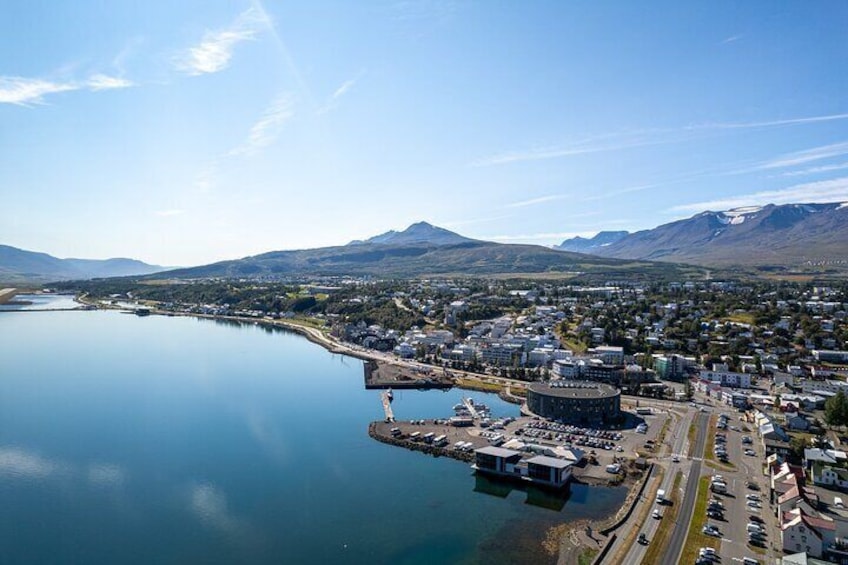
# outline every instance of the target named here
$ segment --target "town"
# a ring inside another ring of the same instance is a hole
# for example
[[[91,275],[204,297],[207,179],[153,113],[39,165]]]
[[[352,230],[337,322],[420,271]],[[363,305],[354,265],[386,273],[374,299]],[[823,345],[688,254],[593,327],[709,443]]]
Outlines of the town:
[[[629,501],[628,516],[613,534],[582,535],[590,554],[616,562],[719,562],[848,563],[848,454],[843,433],[848,422],[848,287],[843,283],[801,283],[754,281],[643,282],[607,281],[581,284],[552,281],[455,279],[386,281],[342,276],[300,281],[210,280],[162,286],[111,281],[75,284],[89,304],[164,313],[234,318],[301,328],[355,356],[381,364],[402,367],[384,387],[425,387],[439,382],[504,395],[523,405],[523,416],[516,421],[471,417],[462,406],[454,419],[404,422],[375,422],[372,434],[402,445],[414,444],[471,462],[481,472],[561,487],[576,475],[592,476],[592,463],[617,480],[633,472],[642,495]]]

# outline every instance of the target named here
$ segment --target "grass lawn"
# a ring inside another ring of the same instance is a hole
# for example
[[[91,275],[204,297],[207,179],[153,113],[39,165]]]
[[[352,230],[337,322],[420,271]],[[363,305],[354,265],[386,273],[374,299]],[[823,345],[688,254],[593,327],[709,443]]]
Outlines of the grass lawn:
[[[693,514],[680,562],[683,563],[694,563],[698,558],[698,552],[700,547],[713,547],[718,553],[722,539],[702,534],[702,529],[707,521],[706,511],[710,488],[710,477],[704,476],[699,479],[699,485]]]
[[[678,471],[675,477],[673,486],[669,499],[671,503],[663,512],[663,517],[661,520],[661,524],[652,539],[643,559],[643,563],[659,563],[666,548],[675,524],[679,510],[680,499],[679,488],[682,478],[682,472]]]
[[[591,565],[595,557],[599,552],[599,550],[594,548],[585,548],[578,557],[578,565]]]
[[[695,445],[696,440],[697,428],[694,420],[690,425],[687,433],[688,441],[688,456],[693,456],[693,452]]]
[[[499,393],[503,388],[503,386],[495,383],[484,382],[480,380],[467,378],[457,378],[455,381],[456,386],[461,388],[479,391],[482,392],[490,392]]]

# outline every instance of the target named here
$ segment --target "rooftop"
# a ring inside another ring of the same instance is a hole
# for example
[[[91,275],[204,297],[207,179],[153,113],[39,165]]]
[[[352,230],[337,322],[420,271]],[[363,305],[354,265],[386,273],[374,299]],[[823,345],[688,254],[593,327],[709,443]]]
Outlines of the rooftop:
[[[620,391],[615,387],[602,383],[583,381],[570,381],[561,380],[557,381],[553,381],[549,384],[545,383],[533,383],[528,386],[529,391],[539,394],[567,398],[607,398],[620,395]]]
[[[539,455],[525,461],[529,464],[536,464],[548,467],[563,469],[573,465],[573,462],[551,457]]]

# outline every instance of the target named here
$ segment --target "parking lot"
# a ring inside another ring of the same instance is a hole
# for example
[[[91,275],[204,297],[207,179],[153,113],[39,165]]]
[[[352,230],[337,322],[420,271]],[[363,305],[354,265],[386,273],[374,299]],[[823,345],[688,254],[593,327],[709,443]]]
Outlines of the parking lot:
[[[703,533],[716,538],[716,557],[704,556],[703,563],[722,562],[765,563],[771,561],[771,545],[779,545],[779,535],[773,513],[769,504],[766,480],[762,472],[763,454],[753,431],[740,421],[738,412],[721,412],[709,433],[713,435],[714,443],[713,454],[718,461],[727,465],[720,466],[709,462],[704,470],[711,475],[711,490],[707,507],[707,520]]]

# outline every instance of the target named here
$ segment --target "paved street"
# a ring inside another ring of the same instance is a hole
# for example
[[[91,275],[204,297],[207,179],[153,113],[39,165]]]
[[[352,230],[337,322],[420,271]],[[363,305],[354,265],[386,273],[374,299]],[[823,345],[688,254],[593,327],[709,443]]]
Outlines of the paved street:
[[[701,474],[701,462],[700,457],[703,453],[706,439],[708,415],[699,412],[695,420],[697,431],[695,446],[693,453],[694,458],[692,462],[690,471],[686,477],[685,492],[681,502],[681,506],[669,544],[661,563],[665,565],[673,565],[677,563],[684,544],[693,513],[699,478]]]
[[[678,403],[672,405],[675,409],[675,419],[672,423],[666,443],[671,445],[671,452],[660,459],[657,463],[662,466],[665,472],[660,488],[666,491],[667,496],[671,496],[671,491],[676,473],[681,470],[685,479],[680,488],[685,488],[686,484],[685,477],[689,476],[693,471],[698,472],[694,467],[700,467],[700,462],[690,460],[685,456],[688,451],[688,430],[693,417],[699,417],[694,410],[687,406]],[[643,560],[648,546],[633,544],[623,562],[629,565],[639,565]],[[657,520],[649,516],[638,533],[644,533],[649,541],[653,539],[662,522],[665,518]],[[659,508],[663,516],[669,510],[669,506],[659,506],[652,500],[644,499],[643,503],[648,505],[652,508]],[[696,436],[696,443],[700,441],[700,450],[703,450],[704,433]],[[674,455],[678,455],[680,460],[677,464],[671,460]],[[681,502],[686,497],[680,496]],[[696,454],[699,448],[696,444]],[[647,493],[652,489],[646,489]]]

